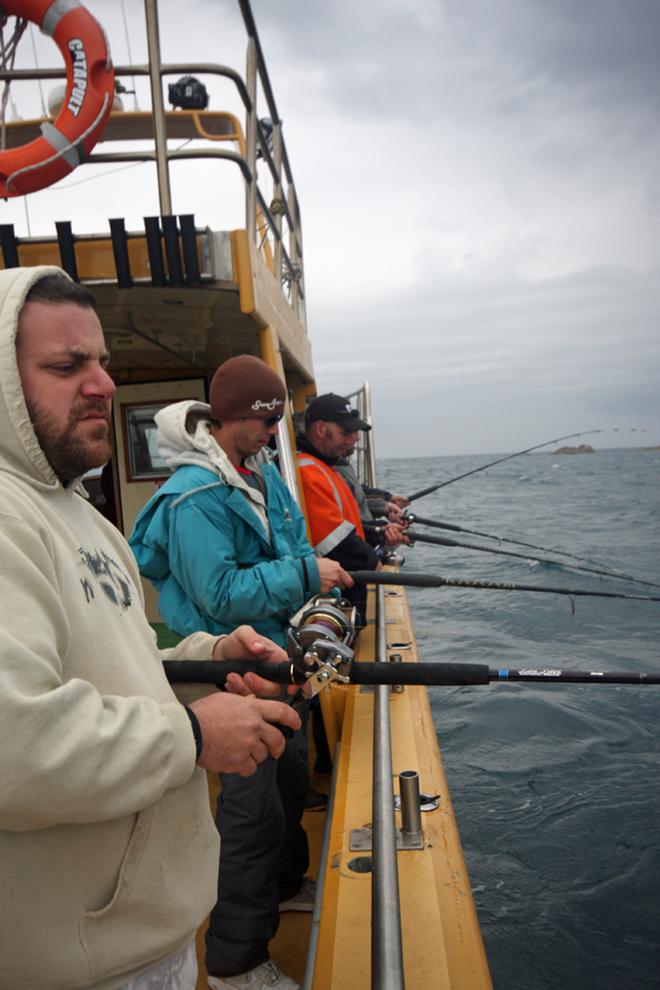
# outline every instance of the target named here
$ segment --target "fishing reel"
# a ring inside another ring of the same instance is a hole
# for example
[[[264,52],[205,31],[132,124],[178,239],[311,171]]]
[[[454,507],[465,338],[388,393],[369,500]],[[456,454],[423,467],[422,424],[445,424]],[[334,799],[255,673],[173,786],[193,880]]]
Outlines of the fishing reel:
[[[356,634],[357,610],[343,599],[338,600],[332,596],[318,595],[303,607],[293,619],[287,635],[287,653],[291,662],[291,679],[300,684],[310,684],[309,695],[313,696],[333,682],[348,684],[350,680],[350,672],[355,654],[351,646]]]

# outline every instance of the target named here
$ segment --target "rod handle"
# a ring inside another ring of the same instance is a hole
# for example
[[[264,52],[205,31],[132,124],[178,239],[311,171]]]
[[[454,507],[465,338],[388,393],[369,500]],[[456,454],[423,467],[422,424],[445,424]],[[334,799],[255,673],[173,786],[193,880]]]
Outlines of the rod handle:
[[[276,663],[253,660],[229,661],[182,661],[162,661],[167,679],[171,683],[210,683],[223,688],[227,675],[234,672],[242,675],[248,672],[252,672],[272,682],[287,685],[295,683],[292,677],[292,665],[288,662]]]

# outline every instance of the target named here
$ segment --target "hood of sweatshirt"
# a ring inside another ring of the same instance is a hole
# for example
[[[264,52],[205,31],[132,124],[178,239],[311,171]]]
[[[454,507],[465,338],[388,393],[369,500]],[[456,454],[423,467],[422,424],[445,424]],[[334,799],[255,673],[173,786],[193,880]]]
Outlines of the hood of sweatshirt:
[[[18,371],[15,342],[19,315],[25,301],[26,296],[33,284],[45,276],[65,273],[53,266],[37,266],[29,268],[15,268],[0,271],[0,471],[22,479],[42,491],[53,491],[64,488],[47,459],[35,434],[28,412]],[[86,494],[78,478],[66,485],[67,490],[74,489]]]
[[[158,430],[158,450],[169,468],[173,470],[183,465],[195,465],[214,472],[224,484],[241,490],[248,498],[268,533],[269,529],[265,500],[261,492],[248,485],[210,433],[210,405],[194,400],[184,400],[165,407],[156,414],[155,419]],[[261,465],[269,460],[260,453],[246,459],[243,465],[249,470],[258,471]]]

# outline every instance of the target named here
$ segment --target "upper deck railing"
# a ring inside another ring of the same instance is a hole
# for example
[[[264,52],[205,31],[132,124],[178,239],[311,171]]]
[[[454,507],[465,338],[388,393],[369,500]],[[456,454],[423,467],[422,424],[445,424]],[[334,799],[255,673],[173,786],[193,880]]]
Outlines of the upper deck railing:
[[[376,483],[375,450],[373,431],[360,432],[354,455],[356,462],[356,468],[359,479],[365,486],[374,487]],[[366,381],[360,388],[345,396],[351,405],[358,409],[361,418],[372,426],[371,399],[370,383]]]
[[[151,84],[151,114],[113,113],[102,141],[153,140],[153,149],[123,151],[97,151],[88,157],[87,163],[98,164],[153,161],[156,165],[161,216],[178,212],[172,201],[169,168],[173,161],[214,159],[231,161],[239,168],[245,184],[245,227],[257,248],[261,252],[302,325],[306,329],[303,254],[300,209],[279,115],[258,35],[248,0],[238,0],[247,34],[247,49],[245,79],[232,67],[211,63],[163,63],[160,57],[157,0],[144,0],[149,58],[148,65],[122,65],[114,67],[116,78],[149,77]],[[233,84],[245,111],[245,131],[235,127],[224,133],[211,133],[204,128],[205,113],[193,114],[193,137],[211,142],[236,141],[239,151],[219,147],[171,148],[167,145],[180,113],[165,112],[163,100],[163,78],[182,75],[208,75],[226,78]],[[0,82],[66,79],[66,69],[16,69],[0,71]],[[6,123],[3,133],[7,146],[23,143],[40,121]],[[267,196],[259,182],[257,159],[262,159],[272,180],[272,196]],[[258,106],[259,83],[265,103],[261,117]],[[267,133],[262,121],[268,121],[273,133]]]

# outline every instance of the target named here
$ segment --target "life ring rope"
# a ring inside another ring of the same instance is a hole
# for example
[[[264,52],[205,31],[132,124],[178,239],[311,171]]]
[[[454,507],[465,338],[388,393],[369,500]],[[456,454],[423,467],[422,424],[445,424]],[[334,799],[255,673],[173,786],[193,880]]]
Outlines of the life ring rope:
[[[40,26],[43,33],[53,37],[56,28],[63,16],[75,9],[79,8],[81,5],[78,0],[53,0],[46,11]]]
[[[7,188],[10,193],[12,184],[19,176],[48,166],[59,158],[64,157],[72,171],[82,160],[77,146],[87,138],[99,124],[106,112],[109,98],[105,93],[102,107],[96,118],[83,134],[73,142],[69,142],[65,136],[52,123],[42,125],[42,132],[45,140],[55,147],[52,141],[61,141],[68,142],[55,150],[55,154],[44,160],[24,167],[16,171],[7,178]],[[72,163],[73,156],[77,159]],[[69,155],[73,149],[74,155]]]

